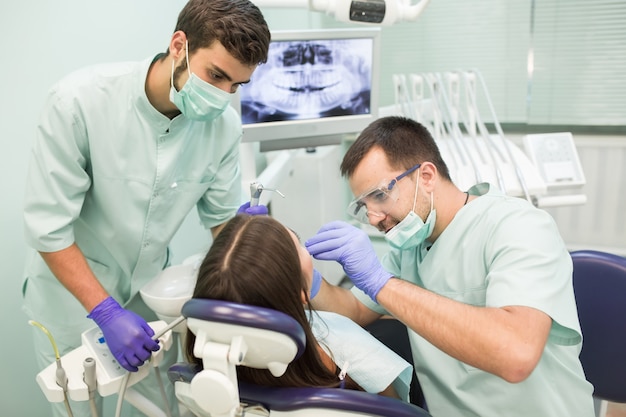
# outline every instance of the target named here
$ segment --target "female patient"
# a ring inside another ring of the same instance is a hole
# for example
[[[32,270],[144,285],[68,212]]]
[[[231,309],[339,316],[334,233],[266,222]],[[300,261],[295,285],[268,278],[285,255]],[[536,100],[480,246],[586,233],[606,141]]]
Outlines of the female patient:
[[[193,297],[223,300],[270,308],[290,315],[302,326],[306,335],[306,347],[304,353],[292,362],[281,377],[275,377],[267,370],[238,366],[239,378],[258,385],[301,387],[336,387],[340,386],[407,399],[412,370],[410,365],[349,319],[332,313],[312,312],[308,304],[313,273],[311,257],[294,233],[271,217],[240,215],[230,220],[216,238],[200,267]],[[194,336],[189,330],[186,341],[187,360],[200,364],[200,359],[193,357]],[[343,367],[348,375],[342,382],[339,376]]]

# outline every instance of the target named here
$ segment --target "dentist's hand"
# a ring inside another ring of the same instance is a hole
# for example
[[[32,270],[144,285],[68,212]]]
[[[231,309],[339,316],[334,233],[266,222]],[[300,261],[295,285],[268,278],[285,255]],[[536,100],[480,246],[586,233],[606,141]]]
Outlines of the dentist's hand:
[[[305,242],[306,248],[313,257],[320,260],[334,260],[341,264],[346,274],[358,288],[365,292],[369,297],[375,300],[378,293],[393,275],[384,270],[377,257],[370,240],[366,233],[362,230],[347,223],[339,221],[334,221],[323,226],[316,235]]]
[[[247,202],[242,205],[238,208],[237,214],[260,215],[267,215],[268,213],[268,208],[264,205],[259,205],[250,207],[250,202]]]
[[[152,351],[159,351],[159,344],[152,339],[154,332],[144,319],[135,313],[120,306],[114,298],[108,297],[95,307],[87,317],[93,319],[100,328],[110,350],[121,366],[130,371],[137,371],[139,366],[150,358]]]

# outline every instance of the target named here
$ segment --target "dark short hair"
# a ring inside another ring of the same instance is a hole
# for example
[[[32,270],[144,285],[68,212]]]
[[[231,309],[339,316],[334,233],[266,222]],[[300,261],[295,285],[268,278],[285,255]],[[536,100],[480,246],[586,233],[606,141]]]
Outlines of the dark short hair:
[[[398,116],[388,116],[376,120],[363,130],[345,154],[340,167],[343,177],[351,177],[358,165],[366,154],[374,147],[379,147],[384,151],[391,166],[398,169],[408,169],[418,163],[429,162],[434,164],[442,178],[451,181],[449,170],[442,157],[435,141],[426,127],[414,120]]]
[[[202,48],[211,46],[215,40],[219,41],[232,56],[245,65],[253,66],[266,62],[271,35],[267,24],[259,8],[248,0],[190,0],[179,13],[175,31],[182,31],[186,34],[190,53]]]

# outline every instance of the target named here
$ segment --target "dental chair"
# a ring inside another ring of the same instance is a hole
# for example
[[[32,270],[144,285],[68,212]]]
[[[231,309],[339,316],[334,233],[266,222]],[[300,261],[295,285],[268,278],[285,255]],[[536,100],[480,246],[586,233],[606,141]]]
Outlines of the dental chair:
[[[191,299],[183,305],[182,314],[187,320],[187,326],[196,336],[193,352],[194,356],[202,359],[202,366],[186,363],[175,364],[169,370],[168,374],[175,387],[176,396],[184,406],[197,416],[223,417],[246,416],[301,417],[345,417],[354,416],[399,417],[429,417],[428,413],[419,407],[391,398],[355,390],[332,388],[295,388],[259,386],[237,381],[236,365],[240,365],[269,370],[276,378],[284,373],[289,363],[304,351],[306,341],[304,331],[292,317],[274,310],[230,302],[207,299]]]
[[[593,394],[596,401],[596,416],[605,417],[607,410],[607,401],[626,404],[626,258],[605,252],[585,250],[571,252],[573,264],[573,283],[579,319],[583,336],[583,342],[580,358],[587,380],[593,384],[594,388]]]

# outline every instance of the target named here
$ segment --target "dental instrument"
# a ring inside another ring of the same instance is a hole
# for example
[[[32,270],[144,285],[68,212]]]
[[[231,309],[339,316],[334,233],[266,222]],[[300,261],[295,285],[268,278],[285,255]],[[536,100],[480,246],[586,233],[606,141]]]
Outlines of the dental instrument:
[[[448,132],[452,139],[454,144],[458,147],[460,154],[467,156],[467,159],[474,174],[475,183],[483,182],[483,178],[480,172],[477,161],[475,159],[475,154],[468,147],[467,141],[463,140],[463,136],[458,126],[457,119],[458,121],[457,112],[454,108],[448,96],[450,92],[445,86],[440,73],[427,74],[427,76],[433,77],[433,83],[439,86],[436,91],[440,92],[438,98],[442,100],[443,105],[442,108],[446,111],[444,122]]]
[[[445,159],[450,160],[450,169],[460,188],[466,189],[473,185],[472,174],[476,175],[475,164],[472,168],[469,157],[463,148],[463,144],[455,131],[452,127],[449,115],[451,114],[450,110],[445,107],[450,105],[445,99],[446,92],[442,85],[437,78],[437,74],[433,73],[426,73],[422,75],[426,83],[430,98],[433,116],[434,129],[436,133],[435,140],[442,145],[441,149]]]
[[[131,373],[127,372],[123,379],[118,393],[118,399],[116,405],[115,417],[121,417],[121,413],[123,401],[126,397],[128,383]],[[172,417],[169,405],[160,373],[158,365],[154,365],[153,367],[155,375],[164,403],[164,409],[167,417]],[[173,320],[162,329],[156,332],[151,338],[156,341],[168,331],[172,330],[185,321],[185,317],[181,316]],[[157,416],[161,415],[160,411],[153,411],[147,415]],[[146,403],[146,407],[152,408],[150,404]],[[152,406],[157,407],[153,403]]]
[[[84,375],[84,381],[88,388],[90,409],[92,417],[98,417],[98,412],[95,401],[95,392],[97,387],[95,361],[92,357],[88,357],[83,361]]]
[[[417,120],[417,114],[413,110],[413,103],[411,103],[407,86],[406,77],[404,74],[394,74],[392,80],[393,78],[395,101],[399,111],[403,113],[416,120]]]
[[[476,131],[477,126],[483,140],[482,143],[486,148],[495,171],[498,184],[502,190],[506,190],[506,185],[501,169],[501,165],[496,157],[497,153],[500,157],[501,162],[505,160],[499,148],[493,145],[491,138],[477,110],[478,106],[476,98],[476,77],[474,73],[463,72],[461,75],[465,88],[464,90],[465,94],[467,117],[459,104],[459,113],[463,120],[464,125],[468,134],[476,140],[478,149],[478,137]]]
[[[492,102],[485,82],[482,75],[479,71],[474,70],[473,72],[481,84],[492,118],[494,124],[498,135],[501,139],[504,145],[506,151],[510,159],[514,166],[516,175],[523,192],[526,200],[534,204],[536,203],[531,197],[524,177],[512,153],[511,147],[508,141],[506,141],[503,131],[496,115],[495,109]]]
[[[47,335],[51,343],[55,353],[55,360],[56,368],[54,372],[54,381],[58,387],[62,388],[63,400],[68,416],[69,417],[74,417],[69,403],[68,396],[68,378],[65,369],[63,368],[61,358],[55,341],[51,333],[40,323],[33,320],[29,320],[29,324],[37,327]]]
[[[285,195],[277,189],[273,189],[264,187],[261,183],[257,182],[252,182],[250,185],[250,192],[251,196],[250,201],[250,205],[251,207],[259,205],[259,201],[261,194],[264,190],[275,192],[285,199]]]
[[[449,168],[452,180],[460,189],[466,189],[478,182],[488,182],[496,185],[508,195],[524,198],[539,208],[583,204],[587,199],[581,189],[586,182],[571,133],[566,132],[526,135],[522,136],[524,150],[506,137],[498,120],[484,79],[477,69],[435,73],[409,74],[412,97],[404,82],[403,74],[394,74],[392,79],[396,92],[396,104],[386,109],[381,109],[380,114],[391,115],[395,114],[415,119],[424,125],[433,135]],[[496,133],[490,133],[479,107],[479,98],[485,101],[487,111]]]

